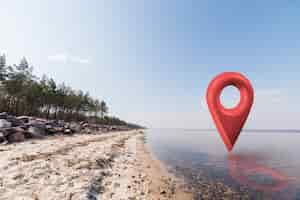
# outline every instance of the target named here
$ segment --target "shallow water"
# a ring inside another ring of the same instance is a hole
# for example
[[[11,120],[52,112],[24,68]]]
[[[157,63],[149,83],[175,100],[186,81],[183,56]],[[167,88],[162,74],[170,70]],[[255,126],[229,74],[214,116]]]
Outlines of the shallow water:
[[[198,184],[202,181],[211,182],[221,182],[252,199],[300,199],[300,133],[289,131],[271,131],[267,132],[261,131],[242,132],[232,152],[228,153],[220,137],[216,131],[210,130],[194,130],[172,129],[151,129],[146,131],[147,135],[146,139],[147,143],[153,152],[157,157],[175,170],[177,174],[181,175],[191,183]]]

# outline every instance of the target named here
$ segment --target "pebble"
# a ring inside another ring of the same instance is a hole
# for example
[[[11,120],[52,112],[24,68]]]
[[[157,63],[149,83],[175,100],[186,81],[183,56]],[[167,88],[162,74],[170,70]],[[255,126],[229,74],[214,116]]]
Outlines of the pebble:
[[[119,188],[120,187],[120,183],[114,183],[114,188]]]

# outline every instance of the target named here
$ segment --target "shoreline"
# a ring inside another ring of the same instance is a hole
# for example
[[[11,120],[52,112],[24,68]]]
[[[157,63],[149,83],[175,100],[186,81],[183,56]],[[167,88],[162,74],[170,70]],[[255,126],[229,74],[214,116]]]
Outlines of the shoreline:
[[[188,199],[192,199],[192,194],[185,187],[184,183],[166,170],[166,168],[159,160],[154,157],[145,144],[143,131],[139,130],[132,131],[112,132],[103,134],[95,132],[94,134],[77,134],[73,136],[60,136],[39,140],[32,140],[0,146],[0,199],[30,199],[34,200],[43,199],[66,199],[70,200],[81,199],[95,200],[100,199],[178,199],[183,200]]]
[[[162,200],[166,199],[183,200],[192,199],[192,193],[189,192],[185,186],[184,182],[168,172],[165,165],[154,156],[146,145],[144,139],[144,134],[140,133],[127,140],[121,156],[115,160],[115,164],[111,171],[111,176],[103,182],[107,187],[101,197],[104,199],[121,199],[158,199]]]

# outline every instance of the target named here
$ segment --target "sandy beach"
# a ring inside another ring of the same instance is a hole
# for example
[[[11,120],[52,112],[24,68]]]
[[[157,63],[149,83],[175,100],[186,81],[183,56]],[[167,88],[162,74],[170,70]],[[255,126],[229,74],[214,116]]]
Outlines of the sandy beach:
[[[144,142],[144,135],[142,131],[127,131],[102,134],[78,134],[71,136],[65,136],[63,135],[50,137],[40,140],[31,140],[23,142],[0,146],[0,199],[12,199],[37,200],[49,199],[53,200],[62,199],[72,200],[83,199],[93,200],[100,199],[177,199],[183,200],[188,199],[192,199],[192,194],[187,190],[183,181],[178,179],[167,172],[166,168],[149,152]]]

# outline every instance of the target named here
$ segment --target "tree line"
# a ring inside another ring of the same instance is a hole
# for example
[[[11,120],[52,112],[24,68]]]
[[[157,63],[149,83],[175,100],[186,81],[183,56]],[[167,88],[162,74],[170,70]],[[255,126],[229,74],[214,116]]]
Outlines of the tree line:
[[[36,116],[51,119],[59,119],[67,121],[75,121],[92,120],[98,123],[114,125],[127,125],[127,123],[115,117],[111,117],[107,116],[108,112],[108,106],[104,100],[101,101],[90,96],[88,92],[84,92],[81,90],[75,90],[69,86],[65,85],[64,83],[58,84],[51,78],[50,78],[45,75],[41,78],[36,77],[33,73],[33,67],[30,66],[26,58],[22,58],[19,64],[7,65],[5,55],[0,55],[0,112],[7,112],[16,115],[23,115]]]

